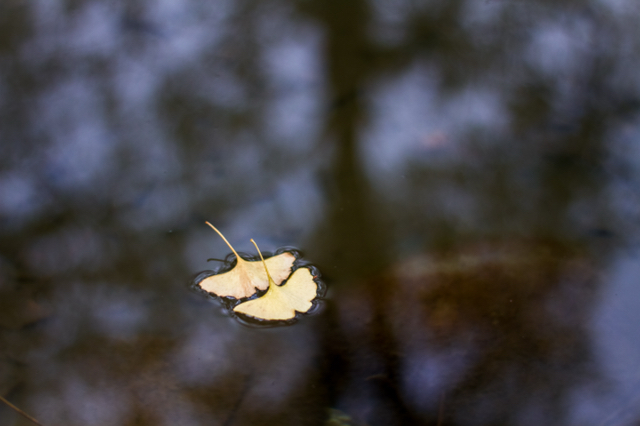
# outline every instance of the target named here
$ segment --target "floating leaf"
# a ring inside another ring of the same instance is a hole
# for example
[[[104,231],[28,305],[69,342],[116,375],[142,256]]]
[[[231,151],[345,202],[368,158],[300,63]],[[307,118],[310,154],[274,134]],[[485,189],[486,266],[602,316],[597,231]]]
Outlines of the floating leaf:
[[[305,313],[309,311],[313,305],[312,301],[316,298],[318,287],[310,270],[306,267],[302,267],[293,272],[286,282],[281,285],[277,285],[272,278],[269,272],[269,267],[262,257],[257,245],[252,238],[251,241],[256,247],[264,264],[264,268],[266,272],[269,283],[269,287],[266,293],[261,297],[241,303],[234,307],[234,311],[257,319],[270,321],[287,320],[295,318],[296,312]]]
[[[264,261],[252,261],[244,259],[240,257],[221,232],[208,222],[206,222],[225,242],[236,256],[237,263],[231,270],[208,277],[199,282],[198,285],[204,290],[220,297],[232,297],[238,299],[249,297],[256,293],[256,289],[263,290],[267,289],[269,286],[270,279],[266,272],[262,262],[266,263],[273,276],[273,280],[280,282],[284,281],[291,273],[291,269],[296,258],[293,254],[286,252],[271,257]]]

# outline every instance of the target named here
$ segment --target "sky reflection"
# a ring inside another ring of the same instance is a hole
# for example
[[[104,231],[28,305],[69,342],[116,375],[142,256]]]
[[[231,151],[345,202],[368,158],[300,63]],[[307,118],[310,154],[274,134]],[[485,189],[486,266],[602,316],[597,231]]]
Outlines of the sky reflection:
[[[628,0],[575,2],[439,1],[217,1],[205,4],[137,1],[125,4],[94,0],[59,2],[10,0],[0,8],[0,394],[48,425],[209,424],[236,425],[335,425],[339,418],[355,425],[633,425],[638,423],[640,336],[637,332],[638,218],[639,195],[638,4]],[[253,254],[252,237],[267,251],[294,245],[321,271],[329,290],[321,312],[290,327],[257,330],[237,324],[216,301],[188,289],[195,275],[213,267],[208,258],[225,258],[229,249],[205,224],[206,219],[221,229],[238,250]],[[9,408],[0,405],[0,426],[25,424]]]

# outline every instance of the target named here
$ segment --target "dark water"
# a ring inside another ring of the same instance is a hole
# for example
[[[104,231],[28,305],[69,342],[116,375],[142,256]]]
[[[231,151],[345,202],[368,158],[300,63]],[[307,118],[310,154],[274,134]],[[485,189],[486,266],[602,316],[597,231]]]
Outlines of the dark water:
[[[640,73],[640,8],[636,0],[547,1],[473,0],[422,1],[252,0],[202,2],[3,0],[0,7],[0,394],[45,425],[471,425],[554,425],[619,426],[640,424]],[[319,268],[329,289],[320,312],[284,328],[254,329],[236,322],[218,303],[190,290],[192,279],[230,251],[204,221],[218,226],[238,250],[255,254],[250,237],[266,252],[293,245]],[[0,403],[0,426],[32,424]]]

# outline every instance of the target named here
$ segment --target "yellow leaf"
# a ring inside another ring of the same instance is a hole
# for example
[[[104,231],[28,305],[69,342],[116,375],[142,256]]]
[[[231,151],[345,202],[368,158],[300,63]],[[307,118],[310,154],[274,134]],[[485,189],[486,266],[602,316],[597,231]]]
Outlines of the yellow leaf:
[[[269,287],[269,277],[261,261],[249,261],[241,258],[222,234],[212,225],[208,222],[205,222],[216,231],[229,247],[235,255],[238,263],[229,271],[208,277],[197,283],[203,290],[221,297],[232,297],[238,299],[249,297],[256,293],[256,289],[264,290]],[[291,269],[296,258],[293,254],[285,252],[262,261],[267,264],[272,274],[272,279],[282,283],[291,273]]]
[[[287,281],[281,285],[277,285],[272,278],[265,261],[264,266],[269,282],[269,287],[267,292],[262,297],[241,303],[234,307],[233,311],[258,319],[271,321],[292,319],[296,316],[296,312],[305,313],[311,309],[313,305],[312,301],[316,298],[318,287],[311,272],[308,268],[302,267],[293,272]],[[255,242],[251,240],[257,248],[261,258],[262,256]]]

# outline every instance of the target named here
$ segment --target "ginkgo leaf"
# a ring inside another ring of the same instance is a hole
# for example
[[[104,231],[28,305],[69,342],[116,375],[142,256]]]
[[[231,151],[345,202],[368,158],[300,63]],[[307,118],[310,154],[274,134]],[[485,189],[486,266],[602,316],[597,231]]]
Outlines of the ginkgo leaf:
[[[201,288],[220,297],[232,297],[238,299],[249,297],[256,293],[256,289],[263,290],[269,288],[269,277],[261,261],[252,261],[244,259],[240,257],[221,232],[208,222],[206,222],[225,242],[236,256],[237,263],[231,270],[218,274],[207,277],[198,283]],[[285,252],[264,260],[272,274],[272,279],[278,282],[282,282],[291,274],[291,270],[296,257],[289,252]]]
[[[286,282],[281,285],[277,285],[271,277],[266,261],[264,265],[269,281],[269,287],[266,293],[261,297],[241,303],[234,307],[234,311],[257,319],[271,321],[284,320],[288,320],[292,319],[296,316],[296,312],[305,313],[311,309],[313,305],[313,300],[316,298],[318,286],[310,270],[306,267],[302,267],[293,272]],[[263,258],[255,242],[251,240],[260,254],[260,258]]]

